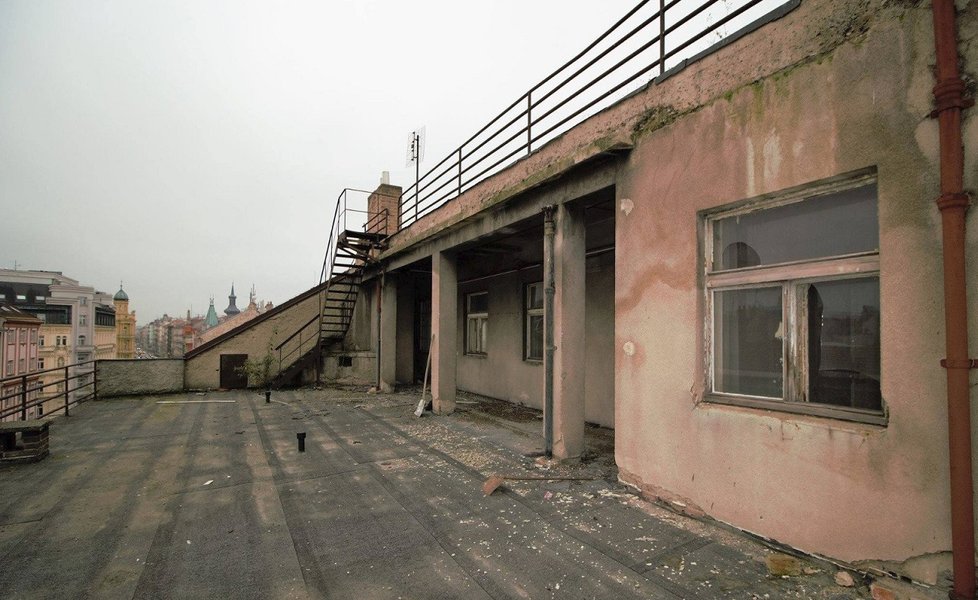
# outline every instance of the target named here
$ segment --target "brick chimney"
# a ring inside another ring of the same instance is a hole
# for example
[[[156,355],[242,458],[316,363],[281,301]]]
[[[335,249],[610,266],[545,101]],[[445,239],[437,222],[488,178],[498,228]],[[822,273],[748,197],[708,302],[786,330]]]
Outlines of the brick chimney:
[[[399,207],[399,200],[403,188],[389,184],[389,172],[383,171],[380,184],[368,198],[367,209],[369,214],[367,231],[371,233],[382,233],[386,235],[391,235],[399,229],[400,218]],[[387,211],[386,223],[380,213],[386,209]]]

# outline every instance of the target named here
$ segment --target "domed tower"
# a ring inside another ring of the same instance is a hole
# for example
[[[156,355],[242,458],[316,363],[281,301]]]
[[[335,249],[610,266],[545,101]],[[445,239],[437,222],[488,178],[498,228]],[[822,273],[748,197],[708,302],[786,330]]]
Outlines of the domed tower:
[[[135,343],[135,323],[136,319],[134,311],[130,313],[129,308],[129,298],[120,281],[120,288],[113,298],[115,310],[116,338],[116,358],[129,359],[136,358]]]
[[[229,303],[228,307],[223,311],[229,318],[242,312],[236,307],[236,296],[234,290],[234,285],[232,284],[231,292],[229,296]]]

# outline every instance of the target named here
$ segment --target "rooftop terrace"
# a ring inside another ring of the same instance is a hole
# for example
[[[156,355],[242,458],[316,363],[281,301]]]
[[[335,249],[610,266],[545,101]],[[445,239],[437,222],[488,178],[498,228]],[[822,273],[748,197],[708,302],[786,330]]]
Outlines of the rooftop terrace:
[[[377,396],[332,389],[276,392],[270,405],[252,391],[136,397],[87,403],[52,425],[52,457],[36,464],[0,468],[0,588],[5,598],[703,598],[860,598],[867,591],[833,584],[833,566],[802,559],[800,576],[772,576],[766,562],[774,551],[726,528],[681,516],[644,501],[616,482],[611,431],[594,428],[588,431],[589,456],[581,464],[559,466],[548,472],[595,478],[589,481],[513,482],[486,498],[480,486],[493,473],[539,475],[545,472],[528,455],[539,449],[539,422],[534,411],[471,396],[454,416],[413,418],[414,393]],[[305,453],[297,452],[296,432],[307,432]]]

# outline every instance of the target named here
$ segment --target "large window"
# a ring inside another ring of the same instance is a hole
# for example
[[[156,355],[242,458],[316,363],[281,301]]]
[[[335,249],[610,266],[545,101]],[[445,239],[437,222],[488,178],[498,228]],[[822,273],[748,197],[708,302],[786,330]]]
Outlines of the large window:
[[[706,217],[706,282],[709,350],[707,372],[711,400],[820,415],[884,424],[880,383],[880,314],[877,191],[875,180],[865,177],[712,214]]]
[[[544,291],[542,282],[528,284],[525,289],[525,328],[524,359],[530,361],[543,361],[544,331]]]
[[[480,292],[466,295],[466,338],[465,342],[466,354],[485,355],[487,351],[488,319],[488,292]]]

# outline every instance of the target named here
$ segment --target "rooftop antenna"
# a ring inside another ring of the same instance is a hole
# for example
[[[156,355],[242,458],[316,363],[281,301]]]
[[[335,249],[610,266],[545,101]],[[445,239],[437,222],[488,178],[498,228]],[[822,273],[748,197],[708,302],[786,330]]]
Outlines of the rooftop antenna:
[[[418,209],[420,164],[424,158],[425,136],[425,127],[423,126],[411,132],[409,139],[407,154],[407,166],[414,164],[416,174],[414,212],[414,220],[418,219]]]

